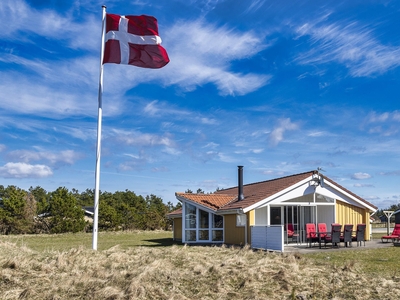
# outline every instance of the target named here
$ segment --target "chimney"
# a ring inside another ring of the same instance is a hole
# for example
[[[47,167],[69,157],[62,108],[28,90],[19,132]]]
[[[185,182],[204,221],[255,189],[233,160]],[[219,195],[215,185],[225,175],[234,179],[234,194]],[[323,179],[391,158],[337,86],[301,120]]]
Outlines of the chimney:
[[[243,188],[243,166],[238,166],[238,200],[240,201],[244,199]]]

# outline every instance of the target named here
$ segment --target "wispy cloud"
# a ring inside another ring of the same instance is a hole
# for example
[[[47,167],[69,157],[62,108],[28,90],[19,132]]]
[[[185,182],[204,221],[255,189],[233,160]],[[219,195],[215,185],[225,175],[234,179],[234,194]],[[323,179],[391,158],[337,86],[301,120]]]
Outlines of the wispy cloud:
[[[290,118],[286,118],[278,121],[278,123],[274,128],[269,135],[269,139],[270,145],[275,146],[277,145],[283,140],[285,132],[289,130],[297,130],[299,127],[299,125],[295,123],[291,122]]]
[[[165,146],[173,148],[176,144],[172,137],[167,134],[161,136],[161,135],[145,133],[133,130],[129,131],[125,130],[115,129],[112,131],[114,135],[109,137],[116,140],[121,144],[138,146]]]
[[[378,113],[374,111],[369,114],[366,118],[365,123],[365,127],[367,127],[368,132],[372,134],[378,134],[382,136],[393,136],[399,132],[400,112],[396,110],[392,112],[388,112]]]
[[[368,179],[372,177],[370,174],[361,172],[358,172],[351,175],[351,177],[352,179],[357,180],[361,180]]]
[[[374,185],[372,184],[362,184],[358,183],[353,185],[355,187],[362,187],[360,188],[367,187],[374,187]]]
[[[247,13],[252,12],[259,10],[263,6],[266,1],[267,0],[251,0],[253,1],[248,1],[250,2],[248,6],[248,7],[245,12]]]
[[[159,117],[167,115],[173,115],[177,116],[180,115],[180,116],[184,115],[188,115],[192,114],[188,111],[183,110],[172,107],[170,104],[156,100],[154,100],[149,103],[148,103],[144,106],[143,111],[146,114],[150,116],[155,116]]]
[[[369,25],[361,25],[356,22],[349,23],[339,22],[329,22],[327,15],[326,17],[316,21],[315,23],[306,23],[298,27],[296,33],[301,37],[310,37],[311,50],[304,52],[297,56],[296,61],[302,64],[325,64],[331,62],[337,62],[345,65],[349,70],[351,75],[355,77],[369,76],[382,74],[400,65],[400,46],[388,45],[382,44],[374,35],[373,28]]]
[[[386,176],[400,176],[400,170],[395,170],[397,171],[380,172],[379,175]]]
[[[63,150],[59,152],[55,152],[39,150],[40,151],[22,150],[15,150],[10,152],[6,154],[8,160],[21,162],[26,163],[37,161],[45,161],[54,166],[55,165],[66,164],[70,165],[74,164],[77,160],[82,159],[84,155],[75,151],[71,150]]]
[[[5,37],[9,39],[29,41],[31,35],[36,36],[37,35],[56,40],[68,40],[70,48],[89,49],[93,50],[98,49],[100,43],[99,36],[99,24],[92,14],[78,20],[83,22],[80,23],[73,19],[68,10],[64,16],[52,10],[41,10],[35,9],[30,6],[23,0],[13,0],[3,2],[0,6],[0,19],[7,20],[7,30],[0,31],[0,37]],[[18,34],[23,32],[26,34]]]

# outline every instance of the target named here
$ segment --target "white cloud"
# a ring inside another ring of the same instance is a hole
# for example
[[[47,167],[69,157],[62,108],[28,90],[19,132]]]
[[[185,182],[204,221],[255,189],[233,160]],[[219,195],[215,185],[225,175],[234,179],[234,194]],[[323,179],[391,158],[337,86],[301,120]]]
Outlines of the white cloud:
[[[207,143],[205,146],[201,147],[203,148],[209,148],[214,149],[218,147],[219,145],[219,144],[212,142]]]
[[[362,26],[356,23],[342,24],[338,22],[327,24],[321,24],[327,19],[324,18],[314,23],[306,23],[297,28],[297,33],[301,36],[309,36],[312,49],[299,55],[296,60],[302,64],[322,64],[335,61],[343,64],[349,69],[352,76],[357,77],[376,75],[382,74],[393,68],[400,66],[400,46],[385,45],[381,44],[374,36],[372,30],[366,26]]]
[[[389,119],[390,114],[387,112],[380,114],[375,113],[377,112],[372,112],[368,117],[368,122],[372,123],[375,122],[384,122]]]
[[[202,124],[211,125],[216,125],[218,123],[217,120],[211,118],[201,117],[200,120]]]
[[[167,135],[160,136],[160,135],[146,133],[142,133],[138,131],[129,131],[114,129],[113,132],[115,134],[114,138],[118,140],[118,142],[122,143],[126,145],[145,146],[155,146],[162,145],[173,148],[175,146],[175,142]]]
[[[298,124],[294,123],[291,122],[290,118],[286,118],[278,121],[278,123],[271,132],[269,136],[270,145],[275,146],[280,143],[283,139],[284,133],[289,130],[295,130],[299,128]]]
[[[358,183],[353,185],[355,187],[362,187],[360,188],[367,187],[374,187],[374,185],[370,184],[362,184]]]
[[[99,27],[101,24],[94,16],[88,15],[81,19],[84,22],[78,23],[72,19],[71,15],[66,11],[66,16],[59,14],[52,10],[38,10],[31,7],[23,0],[2,0],[0,7],[0,20],[7,20],[7,30],[0,31],[0,37],[5,37],[9,39],[22,40],[29,40],[29,34],[38,35],[51,39],[58,40],[68,40],[71,48],[89,49],[94,50],[98,49],[100,43],[99,32]],[[25,34],[17,34],[22,32]]]
[[[255,154],[259,154],[263,152],[265,150],[263,149],[259,148],[261,149],[251,149],[249,150]]]
[[[166,32],[164,40],[166,41],[165,46],[168,50],[171,61],[164,69],[169,71],[164,79],[169,84],[177,84],[189,91],[194,89],[198,86],[208,83],[216,83],[221,95],[243,95],[258,89],[269,82],[271,75],[245,74],[236,73],[229,71],[230,63],[235,60],[244,59],[251,57],[269,46],[263,42],[263,38],[251,32],[241,33],[226,27],[217,27],[200,20],[193,22],[180,22],[176,24]]]
[[[32,165],[25,163],[15,163],[9,162],[0,168],[0,176],[6,178],[40,178],[47,177],[53,175],[51,168],[45,165]]]
[[[358,173],[354,173],[351,177],[352,179],[357,180],[362,180],[371,178],[371,175],[367,173],[359,172]]]
[[[7,159],[21,161],[24,163],[29,163],[35,161],[48,161],[52,165],[67,164],[71,165],[75,163],[79,159],[83,157],[83,155],[72,150],[64,150],[59,152],[43,151],[16,150],[7,153]]]
[[[399,128],[398,123],[400,120],[400,112],[396,110],[392,112],[385,112],[381,113],[373,112],[369,113],[365,121],[365,126],[368,128],[367,131],[372,134],[378,134],[382,136],[393,136],[399,132]]]
[[[248,7],[245,12],[247,13],[250,12],[254,12],[262,8],[262,7],[266,1],[267,0],[252,0],[248,5]]]
[[[219,153],[217,154],[220,160],[224,162],[230,163],[237,162],[237,159],[236,159],[229,155],[223,153]]]
[[[190,115],[190,112],[180,109],[173,108],[173,107],[166,102],[161,102],[157,100],[154,100],[144,106],[143,110],[144,112],[145,113],[151,116],[156,116],[158,117],[166,115]]]

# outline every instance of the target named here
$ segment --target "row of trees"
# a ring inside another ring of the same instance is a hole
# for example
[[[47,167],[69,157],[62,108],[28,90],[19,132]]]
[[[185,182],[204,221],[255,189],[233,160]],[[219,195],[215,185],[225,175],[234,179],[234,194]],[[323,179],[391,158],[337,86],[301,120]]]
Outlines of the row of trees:
[[[0,234],[42,233],[57,233],[87,231],[92,231],[92,222],[85,219],[84,207],[93,206],[94,196],[94,190],[88,189],[81,193],[74,189],[70,191],[66,187],[61,187],[51,193],[38,186],[27,191],[14,186],[5,187],[0,184]],[[165,205],[160,197],[153,195],[143,197],[128,190],[111,193],[107,192],[100,192],[99,219],[99,230],[129,230],[138,229],[145,230],[168,229],[170,222],[166,217],[167,213],[179,207],[169,202]]]
[[[379,209],[373,216],[373,218],[382,220],[383,221],[387,221],[387,218],[384,212],[385,211],[391,211],[395,212],[399,210],[400,210],[400,203],[398,204],[394,204],[387,208],[383,209]],[[391,218],[392,223],[394,220],[394,214]]]

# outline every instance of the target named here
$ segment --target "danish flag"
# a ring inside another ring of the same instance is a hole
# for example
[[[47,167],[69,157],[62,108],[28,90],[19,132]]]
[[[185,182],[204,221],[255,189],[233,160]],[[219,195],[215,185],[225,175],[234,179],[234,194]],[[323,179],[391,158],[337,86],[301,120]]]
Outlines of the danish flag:
[[[151,16],[142,15],[140,16],[121,16],[113,14],[106,14],[106,30],[103,63],[127,64],[145,68],[162,68],[169,62],[169,58],[167,52],[161,45],[161,39],[158,34],[158,28],[157,19]]]

